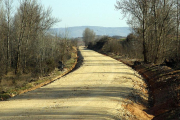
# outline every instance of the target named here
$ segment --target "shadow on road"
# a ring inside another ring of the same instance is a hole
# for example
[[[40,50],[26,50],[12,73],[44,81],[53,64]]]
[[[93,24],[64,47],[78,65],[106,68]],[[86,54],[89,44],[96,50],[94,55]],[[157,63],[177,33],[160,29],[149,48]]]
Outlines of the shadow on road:
[[[66,112],[77,108],[79,106],[73,106],[75,107],[69,106],[65,107],[57,106],[52,106],[51,109],[52,109],[50,113],[45,110],[49,108],[45,108],[40,111],[35,109],[30,113],[33,115],[32,119],[30,115],[28,120],[38,119],[38,116],[44,117],[49,120],[66,120],[64,119],[73,120],[80,120],[84,119],[89,120],[99,120],[99,119],[103,120],[108,119],[119,120],[119,117],[108,114],[107,112],[102,110],[101,113],[98,108],[86,106],[84,106],[86,109],[71,113],[72,112]],[[28,113],[24,112],[23,114],[22,112],[20,117],[19,115],[19,120],[23,120],[27,119],[27,117]],[[19,111],[17,110],[10,110],[9,112],[13,113],[17,113]],[[0,116],[3,117],[7,118],[8,117],[4,114],[0,113]],[[7,116],[10,117],[14,117],[12,116]],[[24,108],[20,108],[18,109],[22,109]],[[89,112],[90,111],[92,112]]]
[[[95,87],[86,86],[82,87],[60,87],[62,88],[54,87],[53,89],[51,88],[43,88],[36,90],[38,91],[33,91],[23,95],[19,96],[16,97],[16,101],[18,99],[22,100],[23,99],[29,99],[30,96],[30,99],[36,99],[36,100],[40,99],[44,100],[45,99],[57,99],[74,98],[86,98],[101,97],[107,98],[113,100],[119,100],[116,98],[120,98],[129,99],[130,95],[131,97],[132,95],[130,91],[134,91],[136,93],[140,93],[140,91],[132,88],[126,87]],[[136,97],[140,98],[142,102],[143,104],[147,104],[142,101],[145,101],[140,95],[136,95]],[[104,100],[106,100],[105,98]]]
[[[75,67],[70,73],[76,70],[81,67],[81,66],[83,63],[84,58],[78,48],[77,54],[78,58],[77,63]]]

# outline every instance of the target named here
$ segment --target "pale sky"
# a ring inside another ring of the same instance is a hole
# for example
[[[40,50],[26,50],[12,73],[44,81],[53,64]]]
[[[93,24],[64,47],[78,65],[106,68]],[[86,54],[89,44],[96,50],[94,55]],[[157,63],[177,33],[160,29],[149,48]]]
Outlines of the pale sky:
[[[50,6],[53,10],[53,16],[58,18],[62,20],[62,21],[54,26],[55,27],[64,27],[83,26],[94,26],[113,27],[128,27],[128,26],[125,19],[121,19],[123,18],[120,12],[120,11],[115,10],[115,8],[114,6],[116,2],[116,0],[41,0],[41,3],[46,7]]]
[[[117,11],[114,6],[116,4],[116,0],[40,0],[40,3],[46,7],[47,8],[50,6],[52,8],[53,12],[53,17],[59,18],[62,21],[53,26],[54,28],[65,27],[84,26],[93,26],[112,27],[128,27],[128,25],[126,23],[126,19],[123,19],[123,15],[119,12],[121,11]]]

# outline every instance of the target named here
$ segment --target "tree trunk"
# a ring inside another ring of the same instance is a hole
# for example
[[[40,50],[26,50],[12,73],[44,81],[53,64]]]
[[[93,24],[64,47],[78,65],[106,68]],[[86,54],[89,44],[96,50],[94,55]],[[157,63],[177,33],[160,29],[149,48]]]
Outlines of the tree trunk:
[[[147,52],[146,40],[147,42],[146,37],[146,20],[147,14],[147,10],[146,6],[147,8],[146,4],[147,6],[147,1],[145,0],[143,4],[143,50],[144,62],[147,63],[148,62],[147,58],[147,54],[148,50]]]
[[[177,0],[177,33],[176,37],[177,41],[177,60],[179,61],[180,60],[179,57],[179,1]]]

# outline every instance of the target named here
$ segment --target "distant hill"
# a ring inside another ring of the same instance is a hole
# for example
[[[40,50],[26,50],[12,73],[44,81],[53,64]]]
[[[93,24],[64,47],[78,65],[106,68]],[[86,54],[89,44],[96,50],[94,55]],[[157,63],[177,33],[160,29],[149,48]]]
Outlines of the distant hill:
[[[83,31],[87,28],[89,28],[93,30],[96,34],[97,35],[104,36],[102,35],[115,36],[120,36],[125,37],[131,32],[129,27],[106,27],[90,26],[80,26],[76,27],[62,28],[53,28],[50,30],[56,33],[61,34],[63,36],[66,34],[64,33],[68,33],[68,37],[72,37],[74,38],[78,37],[82,37]]]

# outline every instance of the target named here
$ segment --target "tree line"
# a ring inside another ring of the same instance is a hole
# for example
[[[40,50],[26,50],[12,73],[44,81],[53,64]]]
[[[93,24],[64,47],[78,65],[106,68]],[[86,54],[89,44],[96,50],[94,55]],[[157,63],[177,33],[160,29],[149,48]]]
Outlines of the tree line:
[[[28,73],[32,73],[32,76],[42,76],[47,74],[51,72],[54,68],[58,66],[58,61],[65,62],[70,56],[71,58],[71,53],[69,52],[72,47],[73,43],[66,38],[61,38],[48,32],[48,29],[52,27],[56,23],[61,21],[51,16],[52,10],[51,8],[46,9],[36,0],[23,0],[19,1],[19,5],[16,9],[12,4],[13,0],[5,0],[0,2],[0,67],[0,77],[1,77],[9,72],[13,72],[14,74],[19,75]]]
[[[179,61],[180,52],[179,47],[180,42],[179,39],[179,9],[180,11],[179,4],[179,0],[118,0],[115,6],[117,10],[119,10],[126,16],[128,16],[128,24],[132,27],[133,31],[134,38],[139,41],[140,44],[142,44],[142,53],[138,53],[143,55],[144,62],[151,62],[157,64],[161,63],[167,58],[174,58],[178,60]]]

